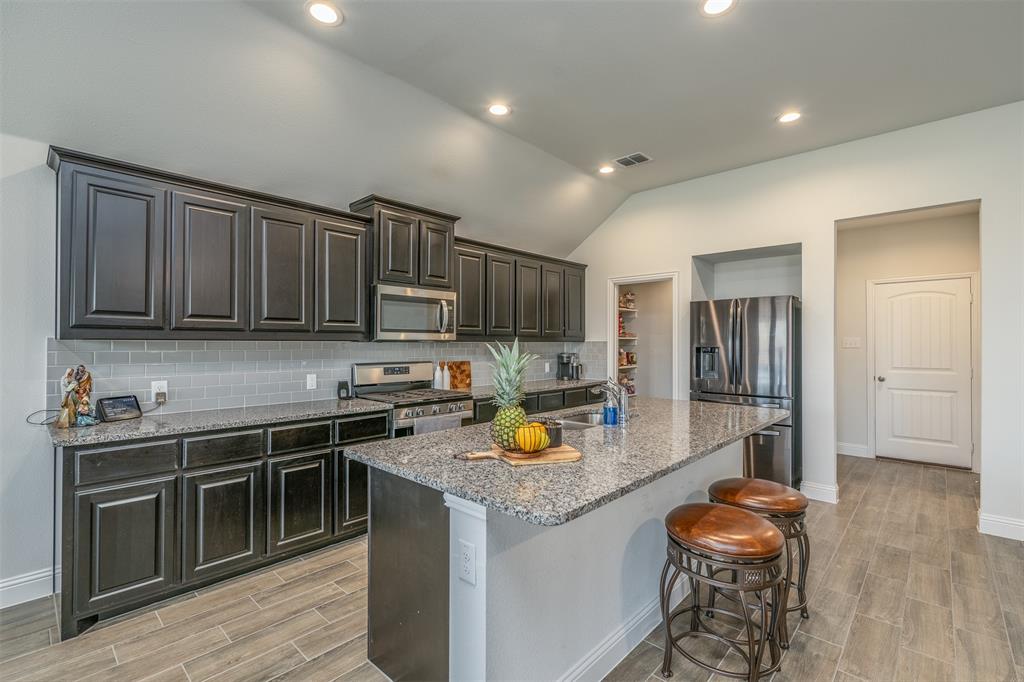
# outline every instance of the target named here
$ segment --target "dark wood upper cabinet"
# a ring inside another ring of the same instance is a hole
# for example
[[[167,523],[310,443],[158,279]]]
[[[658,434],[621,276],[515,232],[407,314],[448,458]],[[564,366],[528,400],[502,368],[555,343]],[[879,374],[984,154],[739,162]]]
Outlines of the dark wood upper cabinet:
[[[268,515],[268,553],[274,554],[315,543],[332,535],[330,496],[330,462],[331,450],[321,452],[272,458],[268,462],[270,497]]]
[[[542,336],[542,282],[541,273],[542,267],[540,261],[520,257],[516,259],[516,335],[523,337]]]
[[[419,260],[419,239],[420,235],[418,221],[415,217],[383,209],[378,212],[378,225],[379,279],[383,281],[418,285]]]
[[[316,247],[316,331],[344,332],[356,336],[363,336],[368,333],[368,314],[369,294],[367,282],[368,229],[366,225],[355,221],[343,221],[318,218],[314,224]]]
[[[183,500],[182,509],[184,533],[183,546],[183,581],[190,581],[237,570],[258,561],[264,554],[265,543],[264,536],[266,526],[261,513],[263,509],[262,461],[205,472],[188,474],[183,477]]]
[[[424,219],[419,220],[419,273],[418,282],[422,286],[451,289],[453,285],[452,269],[453,257],[454,225],[450,223]]]
[[[252,275],[252,328],[259,330],[298,331],[312,331],[313,283],[313,219],[309,214],[284,208],[260,206],[252,209],[251,267]]]
[[[542,303],[543,335],[547,337],[562,337],[564,333],[564,326],[563,275],[563,266],[544,263],[542,267]]]
[[[563,282],[564,292],[564,335],[567,340],[584,340],[585,336],[585,269],[565,266]]]
[[[479,336],[485,334],[486,299],[485,284],[485,253],[479,250],[463,247],[455,247],[455,285],[457,297],[456,334],[460,336]]]
[[[170,477],[139,483],[131,483],[75,494],[74,570],[67,569],[74,579],[75,610],[82,614],[113,608],[168,589],[178,581],[174,568],[176,556],[175,477]]]
[[[171,242],[172,265],[171,288],[172,329],[246,330],[248,324],[248,265],[249,209],[247,205],[223,197],[180,191],[172,191]]]
[[[516,303],[516,262],[514,257],[501,254],[487,253],[486,261],[486,335],[494,337],[513,337],[516,333],[515,317]]]
[[[58,274],[60,280],[61,328],[166,329],[164,292],[165,270],[166,190],[162,184],[128,174],[69,165],[63,176],[59,201],[61,227]]]
[[[374,243],[376,270],[373,281],[452,290],[455,285],[454,266],[454,226],[460,217],[376,195],[370,195],[350,204],[351,211],[372,216],[375,224]]]

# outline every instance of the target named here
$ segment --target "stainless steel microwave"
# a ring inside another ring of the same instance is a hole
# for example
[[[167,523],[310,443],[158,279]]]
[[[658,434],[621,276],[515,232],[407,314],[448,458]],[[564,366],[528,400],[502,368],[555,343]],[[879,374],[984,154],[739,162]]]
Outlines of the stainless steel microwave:
[[[448,341],[455,340],[456,292],[378,284],[375,288],[375,305],[374,340],[417,340]]]

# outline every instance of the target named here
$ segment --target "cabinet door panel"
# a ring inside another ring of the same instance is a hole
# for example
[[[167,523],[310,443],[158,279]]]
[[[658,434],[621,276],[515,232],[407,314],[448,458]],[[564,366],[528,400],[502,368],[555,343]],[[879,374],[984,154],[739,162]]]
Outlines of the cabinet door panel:
[[[377,247],[379,255],[378,274],[380,280],[398,283],[417,284],[419,260],[418,254],[419,230],[418,220],[411,216],[384,209],[380,209],[378,216],[378,242]]]
[[[563,317],[563,288],[562,284],[563,272],[563,267],[544,263],[542,266],[543,334],[546,337],[560,337],[564,336]]]
[[[317,309],[316,330],[368,334],[367,300],[368,292],[366,284],[367,227],[360,223],[319,219],[315,220],[316,245],[316,287]]]
[[[312,330],[312,275],[313,269],[312,218],[307,214],[280,208],[259,207],[253,209],[252,230],[252,328],[260,330],[306,331]]]
[[[421,219],[419,223],[419,283],[424,286],[444,288],[453,288],[452,270],[454,224]]]
[[[488,253],[486,257],[486,335],[500,337],[513,337],[516,332],[515,320],[516,300],[516,266],[514,257]]]
[[[212,471],[186,475],[183,479],[184,552],[183,561],[183,581],[199,579],[240,568],[255,562],[263,555],[264,539],[264,526],[260,512],[263,508],[262,491],[262,462]]]
[[[455,247],[455,282],[457,297],[457,308],[456,331],[457,335],[481,335],[485,333],[486,300],[485,287],[485,254],[481,251],[464,247]]]
[[[585,339],[585,277],[584,270],[570,267],[564,267],[564,326],[566,339],[581,340]]]
[[[76,493],[74,550],[75,554],[75,606],[78,613],[94,611],[129,603],[146,596],[161,592],[177,582],[174,569],[175,551],[174,477]]]
[[[273,458],[268,461],[270,485],[269,508],[268,548],[270,555],[314,543],[331,535],[329,497],[330,476],[328,470],[330,451],[287,457]]]
[[[357,533],[366,528],[368,512],[368,469],[366,465],[345,457],[344,451],[339,449],[335,453],[334,461],[335,471],[335,522],[334,531],[335,535],[349,535]]]
[[[93,169],[87,170],[74,169],[73,174],[73,196],[70,223],[70,240],[62,239],[61,243],[69,248],[68,276],[69,322],[71,327],[158,329],[166,328],[164,304],[164,251],[166,207],[166,190],[152,182],[133,176]]]
[[[247,326],[248,291],[247,282],[248,227],[249,223],[248,206],[218,197],[175,191],[172,195],[171,247],[172,251],[172,328],[224,330],[245,330]]]
[[[516,258],[516,335],[525,337],[540,336],[542,332],[541,295],[541,265],[539,261],[523,258]]]

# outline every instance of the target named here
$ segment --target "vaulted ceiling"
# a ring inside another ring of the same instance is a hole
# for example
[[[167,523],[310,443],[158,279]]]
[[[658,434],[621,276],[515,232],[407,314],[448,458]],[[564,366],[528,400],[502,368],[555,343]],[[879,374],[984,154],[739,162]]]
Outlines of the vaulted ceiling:
[[[591,174],[603,162],[637,151],[653,157],[653,163],[617,172],[604,180],[633,192],[976,110],[1024,99],[1024,4],[1018,0],[739,0],[732,12],[713,19],[700,16],[697,0],[494,0],[490,1],[334,0],[347,16],[343,26],[326,29],[308,20],[299,2],[258,2],[260,8],[310,36],[435,95],[471,115],[482,118]],[[512,104],[512,115],[496,120],[484,112],[487,103],[496,99]],[[781,127],[774,118],[790,107],[803,111],[801,122]]]

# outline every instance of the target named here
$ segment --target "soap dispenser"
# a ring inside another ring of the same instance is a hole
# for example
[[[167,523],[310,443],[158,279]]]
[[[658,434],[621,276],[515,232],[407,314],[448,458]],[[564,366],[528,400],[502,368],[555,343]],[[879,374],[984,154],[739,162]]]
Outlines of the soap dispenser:
[[[443,375],[440,363],[438,363],[435,369],[433,378],[432,387],[435,389],[441,389],[443,386]]]
[[[445,361],[442,377],[442,388],[445,390],[450,390],[451,386],[451,376],[449,368],[449,363]]]

